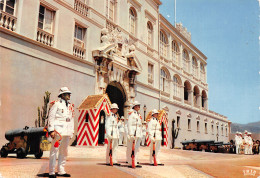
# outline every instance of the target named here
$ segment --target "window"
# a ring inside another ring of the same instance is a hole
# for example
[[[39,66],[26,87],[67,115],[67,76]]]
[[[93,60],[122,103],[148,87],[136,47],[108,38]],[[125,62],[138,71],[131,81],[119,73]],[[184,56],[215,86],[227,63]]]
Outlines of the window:
[[[106,0],[106,16],[109,20],[114,21],[115,15],[115,1],[113,0]]]
[[[169,76],[165,70],[163,69],[161,69],[161,90],[165,92],[169,92]]]
[[[198,77],[198,67],[197,60],[194,56],[192,59],[192,65],[193,75],[194,77]]]
[[[83,32],[84,32],[83,28],[77,25],[75,25],[74,37],[79,40],[83,41],[84,36]]]
[[[172,59],[174,64],[178,66],[179,65],[178,52],[179,51],[177,43],[174,41],[172,41]]]
[[[183,70],[186,71],[188,70],[188,64],[187,66],[188,60],[188,54],[186,50],[183,50],[182,56],[183,62]]]
[[[205,68],[203,64],[201,62],[200,67],[201,77],[199,78],[203,81],[205,81]]]
[[[180,128],[180,116],[177,116],[177,128]]]
[[[217,134],[219,134],[219,127],[217,125]]]
[[[226,136],[228,136],[228,131],[226,127]]]
[[[207,128],[207,123],[205,123],[205,133],[207,134],[208,133]]]
[[[148,36],[148,44],[151,48],[153,45],[153,27],[151,23],[152,22],[148,22],[147,24]]]
[[[132,35],[136,35],[136,22],[137,18],[136,11],[132,8],[130,8],[129,13],[129,24],[130,32]]]
[[[38,28],[39,28],[47,32],[52,34],[53,28],[54,12],[41,5],[40,6],[39,15],[38,24]]]
[[[200,130],[199,120],[198,122],[197,120],[197,132],[201,131]]]
[[[223,137],[224,134],[223,125],[221,128],[221,134]]]
[[[167,46],[168,42],[167,37],[161,30],[160,32],[160,53],[163,57],[167,57]]]
[[[188,119],[188,130],[191,130],[191,119]]]
[[[176,97],[180,98],[180,86],[178,78],[175,76],[173,78],[173,95]]]
[[[85,122],[89,122],[89,113],[87,113],[85,117]]]
[[[212,123],[211,128],[212,134],[214,134],[214,127]]]
[[[1,10],[9,14],[14,15],[15,13],[15,5],[16,1],[14,0],[0,0],[0,10]]]
[[[149,84],[153,84],[153,64],[148,63],[148,82]]]

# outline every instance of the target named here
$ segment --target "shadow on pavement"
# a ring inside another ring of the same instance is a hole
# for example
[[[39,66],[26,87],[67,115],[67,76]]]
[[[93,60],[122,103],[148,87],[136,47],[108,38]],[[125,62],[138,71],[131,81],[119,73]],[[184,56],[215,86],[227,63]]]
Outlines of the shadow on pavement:
[[[49,177],[49,173],[43,173],[41,174],[37,174],[38,177]]]

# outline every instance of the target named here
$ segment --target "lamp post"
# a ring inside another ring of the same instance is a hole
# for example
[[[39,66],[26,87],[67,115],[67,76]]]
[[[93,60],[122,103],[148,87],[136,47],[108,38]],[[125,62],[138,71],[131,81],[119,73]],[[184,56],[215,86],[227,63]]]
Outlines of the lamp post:
[[[144,105],[143,109],[144,111],[144,120],[145,122],[146,112],[147,108],[145,104]]]

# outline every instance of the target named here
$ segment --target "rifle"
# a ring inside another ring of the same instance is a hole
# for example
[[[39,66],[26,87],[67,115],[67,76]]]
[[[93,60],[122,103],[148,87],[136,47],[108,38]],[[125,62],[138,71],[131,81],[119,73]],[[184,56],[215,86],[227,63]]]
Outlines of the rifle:
[[[109,153],[110,161],[110,166],[113,166],[112,153],[112,140],[114,139],[111,139],[110,142],[110,149]],[[113,130],[114,120],[113,122],[111,134],[112,138],[113,136]]]
[[[157,164],[155,152],[155,140],[156,134],[155,136],[156,130],[157,125],[156,124],[154,135],[153,148],[153,152],[152,156],[154,157],[154,166],[157,166]]]
[[[135,168],[136,167],[135,162],[135,142],[136,137],[137,125],[137,121],[136,124],[136,128],[134,136],[135,138],[133,141],[132,150],[132,155],[131,153],[132,161],[132,168]]]

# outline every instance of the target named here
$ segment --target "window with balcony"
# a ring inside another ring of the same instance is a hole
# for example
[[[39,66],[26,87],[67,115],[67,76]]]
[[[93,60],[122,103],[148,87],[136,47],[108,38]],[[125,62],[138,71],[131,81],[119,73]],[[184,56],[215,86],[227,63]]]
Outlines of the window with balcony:
[[[197,132],[201,131],[200,130],[200,124],[198,120],[197,122]]]
[[[116,3],[115,0],[106,0],[106,16],[109,20],[114,21],[115,21],[115,6],[116,8],[115,3]]]
[[[160,31],[160,53],[163,57],[167,58],[167,48],[168,42],[166,34],[162,31]]]
[[[54,39],[53,30],[53,25],[55,12],[51,10],[44,6],[40,5],[39,14],[38,23],[37,40],[38,41],[44,44],[51,46],[53,46],[53,37]]]
[[[153,64],[148,63],[148,83],[152,85],[153,83],[154,79],[153,72],[154,74],[153,70],[154,72],[153,66],[154,68]]]
[[[173,76],[173,95],[176,99],[180,99],[182,97],[180,96],[181,84],[180,78],[177,74]]]
[[[82,28],[81,26],[76,24],[75,27],[74,34],[74,38],[73,55],[74,55],[82,59],[86,58],[85,57],[85,51],[86,53],[85,46],[85,34],[86,30],[83,26]]]
[[[197,60],[194,56],[192,59],[192,70],[193,76],[197,78],[198,76],[198,65]]]
[[[148,38],[148,43],[147,43],[149,47],[153,47],[153,27],[151,22],[149,21],[147,24]]]
[[[137,14],[135,9],[134,8],[130,8],[129,11],[129,23],[130,33],[135,36],[136,34],[137,19]]]
[[[189,61],[188,52],[185,50],[183,50],[182,54],[183,66],[183,70],[187,72],[188,70],[188,59]]]
[[[17,19],[15,16],[15,11],[16,1],[14,0],[0,0],[0,26],[10,30],[13,31],[15,31],[16,27],[16,23]]]
[[[178,66],[179,66],[179,48],[176,41],[172,41],[172,59],[174,64]]]
[[[200,66],[200,72],[201,74],[200,77],[201,75],[200,79],[205,82],[205,69],[204,64],[201,63]]]
[[[167,93],[169,93],[169,75],[168,71],[165,70],[167,69],[161,69],[161,90]]]

